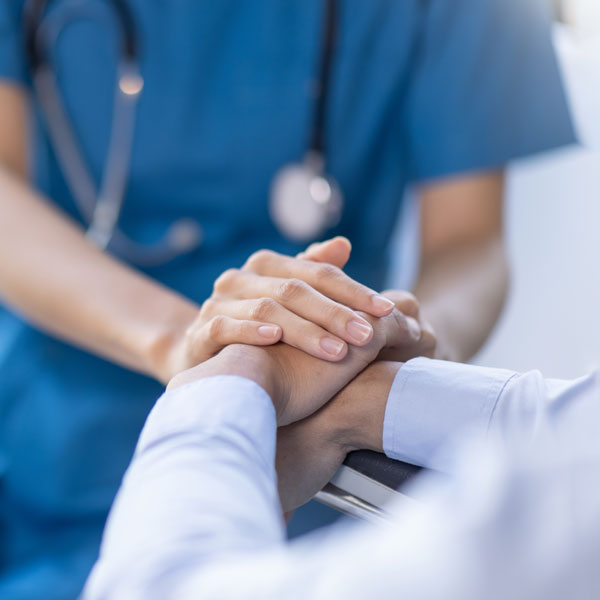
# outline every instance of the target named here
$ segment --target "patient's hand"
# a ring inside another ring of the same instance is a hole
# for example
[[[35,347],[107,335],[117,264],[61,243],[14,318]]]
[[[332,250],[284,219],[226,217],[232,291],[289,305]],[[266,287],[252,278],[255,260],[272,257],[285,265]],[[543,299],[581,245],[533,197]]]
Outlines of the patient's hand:
[[[378,361],[372,364],[316,413],[303,420],[278,430],[277,454],[277,468],[280,499],[284,512],[295,509],[309,500],[330,480],[345,458],[348,452],[359,449],[367,449],[382,452],[383,423],[389,390],[402,363]]]
[[[303,419],[318,410],[377,358],[381,351],[396,339],[413,335],[410,331],[407,318],[396,310],[388,316],[378,319],[363,315],[373,326],[374,334],[372,340],[364,347],[351,347],[345,359],[337,363],[324,362],[283,344],[259,350],[268,355],[272,362],[270,367],[276,381],[276,387],[274,400],[278,419],[278,426],[287,425]]]
[[[418,356],[434,357],[437,345],[437,341],[435,333],[432,327],[426,319],[422,316],[419,303],[417,299],[412,293],[400,290],[389,290],[382,293],[382,295],[393,301],[399,311],[408,317],[412,317],[419,326],[421,334],[417,341],[401,337],[392,342],[382,352],[379,359],[384,360],[405,362]]]
[[[367,346],[351,348],[345,359],[337,363],[322,361],[284,344],[266,348],[235,345],[227,347],[215,357],[175,377],[168,387],[172,388],[203,378],[216,375],[236,375],[252,379],[264,388],[273,400],[279,426],[289,425],[280,429],[278,440],[277,465],[282,506],[286,512],[304,503],[328,481],[350,450],[361,448],[381,450],[381,432],[388,392],[399,364],[378,361],[367,368],[388,344],[410,333],[407,319],[396,309],[391,315],[378,319],[365,316],[373,325],[374,334]]]

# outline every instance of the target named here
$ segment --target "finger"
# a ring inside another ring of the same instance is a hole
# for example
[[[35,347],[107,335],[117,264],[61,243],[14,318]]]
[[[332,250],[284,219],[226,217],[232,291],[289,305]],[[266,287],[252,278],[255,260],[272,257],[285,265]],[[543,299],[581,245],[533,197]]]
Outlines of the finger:
[[[300,279],[287,279],[256,275],[255,273],[240,271],[235,280],[235,285],[222,293],[228,297],[243,299],[248,299],[265,297],[274,299],[277,303],[299,316],[320,326],[349,343],[356,345],[363,345],[369,342],[373,333],[372,327],[368,321],[349,308],[332,300],[317,291]]]
[[[243,270],[266,276],[299,279],[304,281],[330,299],[356,310],[360,310],[373,316],[379,317],[389,315],[395,307],[394,303],[367,287],[355,281],[338,268],[330,264],[325,264],[303,259],[298,259],[263,250],[253,254],[244,266]]]
[[[310,254],[318,251],[324,246],[329,245],[335,242],[339,243],[341,241],[345,246],[348,250],[348,254],[351,249],[351,245],[348,239],[342,236],[338,236],[335,238],[331,238],[331,239],[319,242],[315,242],[311,244],[303,251],[296,255],[297,259],[299,257],[305,258],[307,254]]]
[[[422,331],[420,347],[420,354],[418,355],[434,358],[436,353],[437,345],[437,337],[433,328],[427,321],[421,320],[420,324]]]
[[[384,320],[384,328],[386,339],[379,357],[380,360],[393,360],[403,362],[417,356],[431,356],[435,353],[436,341],[435,335],[427,322],[417,322],[414,318],[404,315],[398,311],[395,312]]]
[[[222,315],[218,315],[213,317],[201,326],[188,331],[189,342],[192,350],[192,354],[202,354],[212,356],[228,345],[238,343],[242,344],[262,346],[274,344],[281,340],[282,332],[280,327],[271,323],[252,320],[240,320]]]
[[[349,260],[352,247],[348,239],[340,236],[324,242],[312,244],[307,250],[296,257],[317,262],[328,263],[338,267],[343,268]]]
[[[343,359],[348,350],[347,344],[343,340],[315,324],[293,313],[271,298],[265,297],[256,299],[236,300],[222,300],[214,303],[214,309],[235,319],[255,321],[274,324],[280,327],[282,331],[281,341],[299,349],[315,357],[330,361],[337,361]]]
[[[422,334],[422,330],[418,321],[412,317],[406,315],[395,309],[392,314],[385,318],[383,325],[384,326],[385,340],[384,346],[390,348],[394,348],[417,345],[421,342]]]
[[[413,344],[401,345],[391,348],[385,348],[378,357],[378,360],[387,360],[404,362],[417,357],[423,357],[434,358],[436,350],[436,337],[431,333],[424,330],[420,342]]]
[[[404,314],[412,317],[418,320],[420,311],[420,304],[416,297],[411,292],[400,290],[386,290],[381,294],[393,302],[398,310]]]

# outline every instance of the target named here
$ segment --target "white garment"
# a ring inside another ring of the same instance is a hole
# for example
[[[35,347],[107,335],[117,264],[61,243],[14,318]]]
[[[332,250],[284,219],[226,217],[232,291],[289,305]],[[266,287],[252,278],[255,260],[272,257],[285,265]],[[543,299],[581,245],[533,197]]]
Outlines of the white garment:
[[[163,395],[149,416],[132,463],[111,512],[98,561],[84,591],[84,599],[163,599],[387,599],[499,600],[542,599],[594,600],[600,597],[600,393],[595,375],[570,383],[543,379],[539,373],[520,374],[418,359],[402,367],[390,394],[384,429],[386,453],[448,470],[451,476],[426,475],[418,479],[416,493],[426,502],[397,511],[394,523],[378,526],[364,524],[335,526],[325,533],[288,545],[279,509],[274,468],[276,424],[272,401],[260,387],[247,380],[231,376],[206,379]],[[477,441],[456,445],[456,433],[465,426]]]

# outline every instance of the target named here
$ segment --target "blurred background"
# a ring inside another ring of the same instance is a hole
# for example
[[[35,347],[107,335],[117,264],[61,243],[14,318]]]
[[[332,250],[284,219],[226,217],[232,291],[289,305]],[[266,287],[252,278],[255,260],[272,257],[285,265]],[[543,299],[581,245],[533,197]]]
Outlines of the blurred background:
[[[494,333],[476,358],[476,363],[519,370],[539,369],[548,377],[577,377],[600,365],[600,173],[600,0],[550,0],[557,19],[554,37],[573,113],[582,147],[553,153],[538,159],[514,164],[510,171],[507,195],[506,220],[506,238],[512,268],[511,287],[504,313]],[[417,243],[404,231],[398,231],[396,242],[400,245]]]
[[[215,349],[199,333],[213,315],[197,313],[224,269],[241,264],[260,246],[293,255],[304,247],[295,239],[284,237],[268,213],[271,177],[286,161],[299,159],[310,148],[320,154],[329,79],[337,85],[340,175],[348,171],[348,210],[339,230],[352,238],[355,251],[347,270],[370,287],[381,287],[387,264],[382,260],[405,178],[426,179],[504,165],[506,159],[573,141],[548,42],[547,22],[532,2],[548,2],[554,14],[553,37],[581,145],[510,165],[504,231],[511,266],[511,286],[504,313],[475,362],[522,371],[538,368],[548,377],[574,378],[600,365],[600,0],[440,0],[440,10],[423,11],[421,3],[356,0],[353,7],[370,15],[367,20],[348,12],[347,67],[335,69],[336,2],[32,2],[31,7],[49,7],[37,15],[31,12],[23,28],[23,0],[0,0],[0,293],[51,334],[39,331],[0,306],[0,600],[76,598],[95,559],[106,516],[149,410],[163,390],[162,382]],[[78,221],[93,222],[93,238],[106,242],[116,235],[114,251],[128,263],[139,263],[148,278],[141,280],[110,261],[100,260],[81,236],[64,235],[64,222],[31,195],[35,187]],[[390,255],[400,260],[418,262],[417,200],[405,202]],[[301,169],[300,188],[312,212],[330,200],[315,230],[328,223],[336,195],[312,164]],[[459,189],[431,195],[436,201],[456,201],[454,213],[434,220],[460,228],[479,210],[484,219],[489,203],[459,211],[470,192]],[[298,535],[331,521],[336,514],[313,503],[296,513],[289,534]],[[121,62],[120,103],[112,106],[117,57],[108,42],[130,34]],[[412,289],[418,264],[397,264],[389,288]],[[301,222],[295,175],[285,205],[286,228]],[[479,199],[500,205],[500,176],[487,180]],[[502,290],[504,270],[490,270],[485,286]],[[27,116],[34,187],[22,183],[27,180]],[[442,254],[456,249],[450,243],[428,253],[434,266]],[[61,105],[72,122],[74,134],[64,125]],[[37,84],[36,104],[30,105],[32,80]],[[453,239],[467,244],[471,238],[459,231]],[[98,208],[97,195],[116,201]],[[271,295],[257,283],[257,297]],[[398,22],[382,17],[398,13]],[[398,63],[398,47],[407,57]]]

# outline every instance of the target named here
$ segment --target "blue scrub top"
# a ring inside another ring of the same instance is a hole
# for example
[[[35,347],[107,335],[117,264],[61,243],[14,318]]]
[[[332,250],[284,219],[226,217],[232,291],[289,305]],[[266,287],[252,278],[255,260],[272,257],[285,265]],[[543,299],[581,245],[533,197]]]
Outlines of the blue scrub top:
[[[501,167],[510,160],[575,141],[552,48],[547,17],[536,0],[340,0],[339,31],[325,131],[328,168],[344,188],[347,205],[341,224],[327,233],[348,235],[355,247],[348,273],[375,288],[381,288],[386,274],[388,244],[406,184],[468,171]],[[200,250],[146,273],[200,303],[210,294],[213,280],[227,268],[241,265],[250,252],[265,247],[292,254],[301,248],[282,239],[269,219],[267,202],[270,180],[282,164],[301,159],[307,148],[314,107],[313,95],[323,39],[323,2],[319,0],[177,0],[129,0],[140,37],[145,87],[138,108],[132,168],[120,227],[136,240],[154,240],[178,217],[193,217],[203,226],[207,237]],[[5,308],[0,312],[0,598],[74,598],[95,558],[104,521],[146,415],[162,389],[160,385],[39,333]],[[105,159],[114,89],[116,31],[102,23],[81,19],[64,31],[53,51],[60,86],[86,160],[99,181]],[[30,87],[21,34],[22,0],[3,0],[0,4],[0,77]],[[39,119],[34,138],[35,183],[68,214],[80,219]]]

